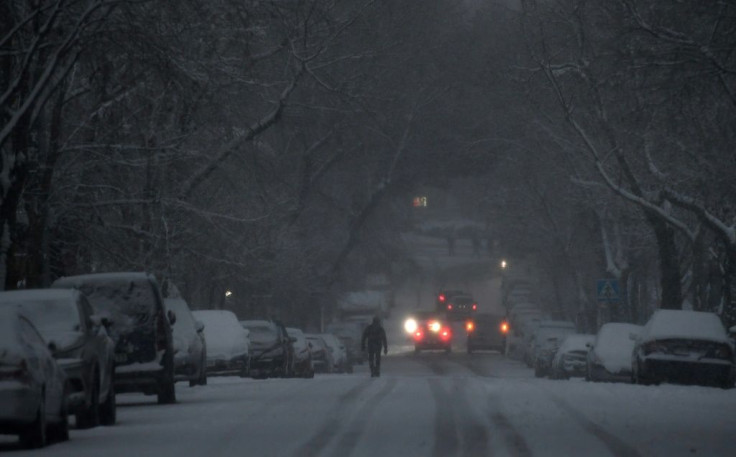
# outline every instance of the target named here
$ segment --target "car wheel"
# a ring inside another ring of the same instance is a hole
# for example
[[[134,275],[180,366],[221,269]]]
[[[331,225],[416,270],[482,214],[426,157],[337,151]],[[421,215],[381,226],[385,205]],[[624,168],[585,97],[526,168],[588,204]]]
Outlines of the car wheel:
[[[172,404],[176,403],[175,386],[173,380],[167,380],[162,383],[159,387],[159,391],[157,394],[157,400],[158,404]]]
[[[29,449],[40,448],[46,445],[47,440],[46,433],[47,424],[46,423],[45,394],[42,390],[40,406],[37,412],[36,419],[21,432],[19,437],[22,447]]]
[[[100,405],[99,412],[99,416],[100,424],[104,426],[110,426],[116,424],[116,397],[114,385],[114,376],[110,375],[110,384],[107,395],[104,402]]]
[[[172,404],[176,403],[175,383],[173,369],[173,361],[169,355],[169,359],[165,366],[166,372],[162,381],[158,386],[157,399],[157,404]]]
[[[99,401],[99,395],[100,389],[99,382],[100,376],[96,373],[93,381],[90,404],[76,414],[76,425],[78,429],[86,429],[96,427],[100,422],[99,410],[100,406]]]
[[[56,423],[48,427],[48,431],[47,440],[50,442],[64,442],[69,440],[68,403],[67,405],[68,391],[68,387],[65,383],[63,394],[63,396],[59,412],[59,421]]]
[[[639,367],[638,368],[638,363],[637,361],[637,365],[634,370],[634,374],[633,375],[635,384],[640,385],[650,385],[652,382],[641,375],[641,371]]]

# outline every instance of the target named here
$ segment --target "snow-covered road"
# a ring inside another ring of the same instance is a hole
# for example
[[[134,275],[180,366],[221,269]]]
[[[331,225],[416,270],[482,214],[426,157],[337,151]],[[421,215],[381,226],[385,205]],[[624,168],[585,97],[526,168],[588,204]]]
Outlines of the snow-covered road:
[[[119,425],[72,432],[71,441],[33,452],[19,451],[10,436],[0,442],[0,450],[17,455],[47,455],[56,457],[219,456],[555,456],[736,456],[736,392],[704,387],[666,385],[655,387],[535,379],[529,368],[496,354],[461,354],[426,353],[396,355],[385,358],[382,378],[369,378],[363,365],[352,375],[323,375],[311,380],[293,379],[254,380],[234,378],[212,378],[207,386],[190,388],[184,384],[177,385],[178,405],[156,406],[154,398],[137,395],[119,395]]]

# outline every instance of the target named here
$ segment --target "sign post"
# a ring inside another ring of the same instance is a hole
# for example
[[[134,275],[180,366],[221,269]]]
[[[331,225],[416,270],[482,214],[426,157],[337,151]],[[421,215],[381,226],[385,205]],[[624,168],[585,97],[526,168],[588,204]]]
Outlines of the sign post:
[[[621,300],[620,285],[618,279],[599,279],[596,284],[597,300],[599,304],[597,316],[597,324],[599,328],[604,323],[609,322],[611,318],[611,305],[615,305],[619,304]]]

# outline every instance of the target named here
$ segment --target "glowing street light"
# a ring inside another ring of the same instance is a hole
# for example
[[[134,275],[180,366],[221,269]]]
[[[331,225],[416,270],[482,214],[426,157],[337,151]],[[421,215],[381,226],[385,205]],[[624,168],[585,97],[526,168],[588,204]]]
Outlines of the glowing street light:
[[[500,263],[500,267],[505,270],[507,268],[508,264],[506,260],[504,258]]]
[[[227,290],[226,289],[225,294],[226,299],[227,297],[231,297],[233,293],[232,292],[231,290]]]

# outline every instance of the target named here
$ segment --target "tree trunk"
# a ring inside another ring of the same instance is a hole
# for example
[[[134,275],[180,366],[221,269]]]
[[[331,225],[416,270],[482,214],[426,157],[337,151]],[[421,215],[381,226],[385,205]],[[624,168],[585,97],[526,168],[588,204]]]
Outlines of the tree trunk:
[[[653,229],[657,242],[659,258],[660,282],[662,291],[661,302],[658,308],[667,309],[681,309],[683,300],[682,293],[678,255],[674,229],[669,225],[660,217],[649,210],[645,210],[648,222]]]

